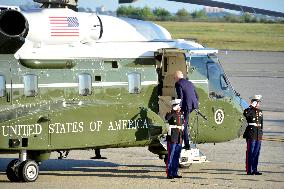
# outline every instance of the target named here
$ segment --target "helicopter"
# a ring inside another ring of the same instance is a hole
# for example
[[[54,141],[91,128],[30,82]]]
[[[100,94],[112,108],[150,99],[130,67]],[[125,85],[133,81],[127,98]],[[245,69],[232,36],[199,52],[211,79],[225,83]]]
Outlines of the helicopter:
[[[170,33],[164,28],[154,23],[131,19],[77,12],[71,9],[63,8],[50,8],[25,11],[7,9],[0,12],[0,153],[5,154],[15,153],[19,154],[19,158],[13,160],[8,164],[6,172],[8,179],[13,182],[32,182],[38,179],[40,162],[49,159],[51,152],[57,151],[61,159],[67,156],[70,150],[81,149],[99,149],[141,146],[148,146],[148,150],[162,158],[167,154],[164,138],[167,132],[167,124],[164,119],[165,115],[170,109],[170,101],[176,97],[175,86],[173,78],[175,71],[180,70],[195,85],[199,98],[199,111],[191,114],[189,122],[192,142],[197,144],[225,142],[241,136],[246,126],[242,112],[248,105],[232,87],[217,57],[218,50],[205,47],[193,41],[188,41],[180,39],[172,39]],[[194,151],[184,150],[179,164],[186,165],[191,161],[190,157]]]

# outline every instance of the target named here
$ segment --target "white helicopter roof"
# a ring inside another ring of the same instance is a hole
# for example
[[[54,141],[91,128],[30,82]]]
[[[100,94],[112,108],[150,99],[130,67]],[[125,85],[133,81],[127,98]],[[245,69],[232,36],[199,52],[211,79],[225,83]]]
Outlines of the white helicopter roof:
[[[165,40],[170,40],[172,39],[170,33],[164,28],[158,25],[151,22],[145,21],[135,20],[137,19],[122,18],[104,15],[100,15],[99,17],[101,18],[103,25],[103,34],[101,39],[99,40],[100,42],[105,41],[142,41]]]

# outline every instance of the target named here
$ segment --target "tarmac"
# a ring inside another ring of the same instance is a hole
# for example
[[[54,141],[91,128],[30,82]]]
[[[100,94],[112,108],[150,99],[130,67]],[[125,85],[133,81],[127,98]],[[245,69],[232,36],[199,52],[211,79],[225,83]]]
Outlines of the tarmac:
[[[193,164],[188,168],[180,169],[180,173],[184,178],[170,180],[166,178],[164,162],[155,155],[149,152],[146,147],[138,148],[139,147],[132,148],[110,149],[102,150],[102,155],[108,158],[106,159],[97,160],[89,159],[96,153],[92,150],[88,151],[71,151],[67,159],[57,160],[57,153],[52,153],[51,159],[42,163],[38,180],[33,183],[12,183],[8,181],[5,172],[7,164],[14,158],[18,158],[16,154],[8,155],[0,155],[0,189],[31,188],[58,188],[62,189],[89,188],[169,188],[238,188],[284,188],[284,100],[284,52],[262,52],[240,51],[220,51],[219,58],[224,69],[235,90],[240,93],[242,97],[248,100],[251,95],[258,94],[262,94],[263,98],[262,107],[264,111],[264,137],[267,139],[262,142],[262,146],[259,163],[259,171],[264,174],[259,176],[253,175],[246,175],[245,170],[245,154],[246,148],[245,139],[239,138],[225,143],[209,144],[202,144],[198,145],[201,151],[207,156],[208,162],[199,164]]]

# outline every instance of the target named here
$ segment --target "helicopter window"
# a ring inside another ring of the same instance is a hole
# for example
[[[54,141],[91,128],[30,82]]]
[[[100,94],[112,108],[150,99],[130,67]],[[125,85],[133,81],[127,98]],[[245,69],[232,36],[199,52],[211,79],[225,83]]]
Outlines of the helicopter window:
[[[225,90],[228,88],[228,83],[224,75],[222,75],[220,77],[221,87],[224,91]]]
[[[141,74],[136,72],[131,72],[133,73],[129,73],[128,76],[128,87],[129,93],[133,94],[137,94],[141,92]]]
[[[212,98],[222,98],[224,97],[223,86],[221,79],[223,75],[220,68],[219,68],[218,64],[214,63],[207,63],[208,69],[209,88],[210,92],[209,91],[209,96]],[[226,83],[225,80],[224,83]]]
[[[104,62],[107,67],[108,67],[109,69],[111,64],[111,68],[118,68],[118,62],[113,60],[109,61],[111,60],[105,60]]]
[[[166,57],[164,57],[164,72],[166,73],[168,70],[168,58]]]
[[[35,97],[38,93],[38,76],[33,74],[27,74],[23,76],[24,90],[24,95],[27,97]]]
[[[92,91],[92,78],[90,74],[84,73],[79,75],[79,94],[83,96],[91,95]]]
[[[117,61],[112,61],[112,68],[118,68],[118,64]]]
[[[95,76],[95,81],[101,81],[101,76]]]
[[[5,78],[3,75],[0,75],[0,97],[4,97],[5,95],[6,86],[5,88],[6,83]]]

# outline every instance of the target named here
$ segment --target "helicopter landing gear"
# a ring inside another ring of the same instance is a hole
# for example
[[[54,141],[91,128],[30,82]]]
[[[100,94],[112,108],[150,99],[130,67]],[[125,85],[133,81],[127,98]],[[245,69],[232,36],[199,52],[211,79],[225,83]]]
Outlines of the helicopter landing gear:
[[[8,165],[6,170],[6,174],[8,178],[11,182],[20,182],[21,180],[21,179],[18,174],[18,167],[20,163],[18,159],[15,159],[11,161]]]
[[[22,150],[19,155],[20,157],[19,159],[15,159],[10,162],[7,167],[6,172],[8,179],[12,182],[34,182],[38,178],[39,172],[38,164],[34,161],[32,160],[27,160],[27,154],[26,150]]]
[[[35,161],[29,160],[25,160],[27,161],[22,162],[19,167],[19,173],[22,181],[27,182],[33,182],[38,178],[39,170],[38,165]]]

